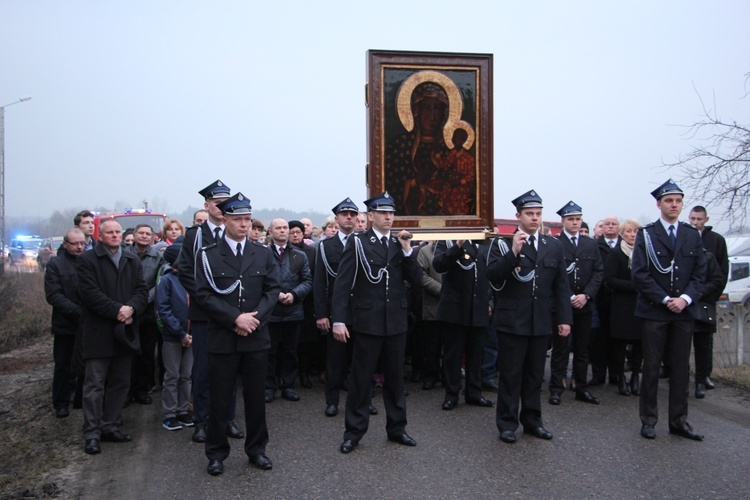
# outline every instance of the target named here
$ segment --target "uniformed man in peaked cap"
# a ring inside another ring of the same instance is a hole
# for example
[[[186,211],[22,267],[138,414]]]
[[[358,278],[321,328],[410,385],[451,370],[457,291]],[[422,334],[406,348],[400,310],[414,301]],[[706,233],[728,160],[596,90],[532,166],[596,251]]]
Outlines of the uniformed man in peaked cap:
[[[205,200],[204,207],[208,214],[208,219],[199,225],[192,226],[187,229],[182,248],[178,259],[179,279],[191,298],[195,298],[196,257],[200,248],[214,243],[222,237],[224,229],[224,217],[217,205],[230,197],[230,188],[219,179],[204,188],[198,192]],[[196,300],[190,300],[188,316],[189,322],[189,333],[193,339],[194,362],[192,371],[193,413],[194,432],[192,438],[194,442],[203,443],[206,439],[206,423],[208,418],[209,404],[207,337],[208,316]],[[245,436],[235,424],[234,419],[237,398],[232,398],[230,405],[230,418],[227,428],[228,435],[236,439],[240,439]],[[191,422],[186,421],[182,424],[190,426]]]
[[[542,200],[533,189],[513,200],[519,225],[510,246],[501,238],[496,239],[492,246],[488,263],[488,277],[496,293],[493,322],[498,338],[499,389],[496,411],[496,424],[503,442],[512,443],[516,441],[515,430],[521,422],[526,433],[541,439],[552,439],[552,434],[543,427],[540,400],[546,354],[553,326],[551,310],[555,311],[555,323],[558,334],[564,338],[569,334],[572,321],[570,294],[562,245],[558,239],[541,234],[539,230],[542,220]]]
[[[582,221],[582,208],[571,200],[557,212],[562,218],[563,231],[558,237],[563,247],[566,267],[570,289],[569,294],[573,315],[571,331],[573,335],[573,378],[575,381],[575,400],[598,405],[600,401],[588,389],[589,344],[591,339],[591,328],[594,305],[592,298],[596,296],[603,280],[603,266],[596,241],[581,236],[580,232]],[[550,392],[549,403],[555,405],[561,404],[561,395],[565,388],[563,382],[566,376],[570,350],[568,346],[569,338],[559,335],[553,330],[553,349],[551,359],[551,375],[549,387]]]
[[[240,192],[216,205],[225,217],[225,232],[218,241],[199,250],[197,258],[196,299],[208,315],[208,357],[210,404],[205,452],[209,460],[208,473],[216,476],[223,472],[223,463],[230,451],[226,430],[230,416],[230,404],[238,373],[242,378],[246,432],[245,451],[252,465],[265,470],[272,468],[272,461],[265,455],[268,433],[265,416],[264,391],[270,345],[268,321],[279,295],[278,269],[268,248],[250,241],[247,237],[252,222],[250,201]]]
[[[340,447],[342,453],[351,453],[368,429],[372,377],[379,358],[382,362],[384,377],[383,398],[387,416],[386,432],[389,440],[408,446],[416,446],[416,441],[406,433],[406,413],[403,375],[408,313],[406,280],[414,287],[421,286],[421,271],[410,245],[411,234],[403,230],[396,237],[391,234],[396,205],[387,191],[365,201],[372,228],[349,238],[339,265],[332,300],[332,313],[331,318],[333,335],[339,342],[353,342],[352,372],[350,377],[347,397],[344,440]]]
[[[638,292],[635,315],[643,319],[643,334],[642,338],[643,366],[639,405],[642,437],[653,440],[656,436],[655,427],[658,420],[657,396],[659,368],[665,353],[671,368],[669,382],[669,433],[700,441],[704,437],[695,432],[687,421],[687,400],[691,343],[697,311],[696,305],[702,294],[706,270],[706,265],[701,238],[697,229],[678,220],[683,207],[684,192],[670,179],[651,193],[660,211],[660,218],[638,230],[633,250],[631,271],[634,284]]]

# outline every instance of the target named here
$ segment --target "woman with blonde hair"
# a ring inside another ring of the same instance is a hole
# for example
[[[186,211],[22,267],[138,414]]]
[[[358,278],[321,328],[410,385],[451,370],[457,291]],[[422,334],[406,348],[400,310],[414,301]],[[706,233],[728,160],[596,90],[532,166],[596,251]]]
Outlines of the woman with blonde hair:
[[[179,220],[175,219],[168,219],[165,223],[163,227],[162,234],[162,241],[166,243],[166,246],[172,245],[179,236],[184,236],[185,232],[184,226]]]
[[[616,373],[618,377],[618,393],[624,396],[638,395],[640,391],[640,384],[639,377],[642,360],[641,341],[641,320],[635,316],[637,293],[631,277],[631,263],[633,248],[637,232],[641,225],[636,219],[627,219],[620,226],[621,243],[613,248],[606,260],[604,268],[604,285],[612,290],[612,300],[610,333],[613,343]],[[624,376],[624,369],[627,344],[632,344],[632,372],[629,385]]]

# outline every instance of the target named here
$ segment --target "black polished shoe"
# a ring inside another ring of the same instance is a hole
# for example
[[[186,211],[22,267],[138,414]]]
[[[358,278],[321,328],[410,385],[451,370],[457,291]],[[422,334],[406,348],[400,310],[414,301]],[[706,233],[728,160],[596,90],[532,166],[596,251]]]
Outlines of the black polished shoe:
[[[523,433],[531,435],[540,439],[549,440],[553,439],[553,435],[542,426],[536,427],[524,427]]]
[[[284,388],[286,389],[282,389],[281,394],[283,398],[289,401],[295,402],[300,400],[300,397],[298,393],[292,388]]]
[[[580,392],[576,392],[575,396],[575,400],[584,402],[592,404],[600,404],[600,400],[594,396],[588,391],[584,391]]]
[[[549,404],[554,405],[560,405],[561,403],[561,394],[556,392],[552,392],[549,397]]]
[[[689,423],[685,422],[680,426],[669,426],[669,433],[693,440],[699,441],[703,441],[704,436],[696,433],[690,425]]]
[[[622,377],[619,382],[618,387],[618,393],[621,395],[626,396],[630,396],[631,392],[628,383],[625,378],[626,377]]]
[[[207,470],[208,474],[213,476],[217,476],[223,473],[224,469],[222,461],[217,459],[212,459],[214,460],[210,460]]]
[[[198,443],[204,443],[206,440],[206,424],[196,424],[194,432],[192,436],[192,441]]]
[[[338,413],[338,406],[336,405],[331,404],[326,407],[325,412],[325,416],[329,417],[333,417],[337,415]]]
[[[227,436],[234,439],[242,439],[245,437],[244,433],[240,430],[234,421],[229,421],[227,424]]]
[[[66,408],[57,408],[55,411],[55,416],[58,418],[65,418],[69,416],[69,410]]]
[[[264,470],[270,470],[273,468],[273,464],[271,460],[267,456],[263,454],[259,454],[249,458],[249,463],[259,469]]]
[[[433,389],[435,384],[434,381],[430,380],[426,380],[423,382],[422,389],[425,390],[431,390]]]
[[[147,394],[138,394],[133,397],[133,401],[139,404],[144,405],[148,405],[152,404],[153,401],[151,397]]]
[[[697,399],[701,399],[705,398],[706,392],[706,386],[701,383],[697,383],[695,387],[695,398]]]
[[[395,436],[389,436],[387,440],[403,445],[412,447],[417,445],[416,441],[412,438],[405,432],[403,434]]]
[[[655,439],[656,437],[655,429],[653,425],[645,424],[643,424],[640,432],[641,436],[647,439]]]
[[[370,403],[368,410],[369,414],[372,415],[377,415],[378,413],[378,409],[374,406],[371,404]]]
[[[442,409],[448,411],[449,411],[455,408],[457,404],[457,402],[452,400],[445,400],[442,405]]]
[[[312,388],[313,385],[311,380],[309,376],[305,374],[300,374],[300,382],[302,386],[302,387],[307,388],[307,389]]]
[[[481,396],[478,398],[466,398],[465,403],[469,405],[484,407],[494,407],[494,402],[485,398]]]
[[[266,403],[270,403],[273,402],[275,395],[275,390],[271,389],[266,389],[264,395],[264,399]]]
[[[85,453],[92,455],[101,453],[101,450],[99,440],[95,438],[91,438],[93,439],[86,440],[84,449]]]
[[[101,435],[101,441],[106,442],[121,443],[128,442],[132,441],[132,436],[128,434],[122,434],[120,430],[115,430],[115,431]]]
[[[715,385],[713,381],[707,376],[704,381],[704,385],[705,385],[707,390],[711,390],[715,389]]]
[[[632,395],[638,396],[640,393],[640,382],[639,375],[635,373],[634,372],[631,376],[630,383],[630,391]]]
[[[343,454],[347,454],[352,452],[357,445],[357,444],[350,440],[346,440],[341,444],[340,448],[340,452]]]
[[[499,439],[504,442],[507,443],[511,444],[516,442],[517,438],[516,437],[515,432],[511,431],[507,430],[509,431],[504,431],[500,433]]]

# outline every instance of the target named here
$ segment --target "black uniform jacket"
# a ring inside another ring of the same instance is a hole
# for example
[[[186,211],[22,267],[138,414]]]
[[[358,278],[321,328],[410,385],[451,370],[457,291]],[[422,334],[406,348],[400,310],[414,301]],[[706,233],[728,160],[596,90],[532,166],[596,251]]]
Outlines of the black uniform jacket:
[[[407,329],[408,303],[405,279],[414,287],[421,287],[421,269],[416,260],[415,251],[408,257],[404,256],[401,246],[395,236],[391,235],[387,253],[371,228],[367,231],[350,236],[340,262],[332,300],[332,322],[351,324],[353,331],[374,335],[393,335],[405,333]]]
[[[488,262],[488,276],[495,289],[495,304],[492,327],[501,332],[524,336],[543,336],[552,334],[552,312],[555,311],[557,324],[572,324],[572,309],[570,303],[570,291],[561,241],[553,237],[538,234],[538,251],[526,243],[517,257],[512,251],[504,239],[498,238],[493,241]],[[533,270],[534,278],[522,282]]]
[[[50,260],[46,268],[44,279],[45,296],[48,303],[53,306],[51,321],[51,332],[54,334],[75,335],[79,328],[81,313],[80,301],[78,293],[76,266],[76,258],[67,252],[62,245],[58,250],[57,255]]]
[[[177,260],[179,272],[178,276],[181,283],[191,298],[195,298],[196,284],[196,258],[200,248],[216,243],[214,236],[207,222],[197,226],[192,226],[187,229],[181,250]],[[188,319],[199,321],[208,321],[208,316],[196,300],[190,300],[189,304]]]
[[[137,256],[129,252],[122,251],[117,269],[109,256],[109,250],[101,243],[97,243],[92,250],[87,251],[75,259],[78,279],[78,288],[82,309],[82,326],[83,358],[88,359],[129,355],[133,352],[116,340],[114,335],[115,329],[120,323],[117,319],[120,309],[124,305],[132,306],[135,312],[134,321],[125,328],[131,331],[131,335],[138,339],[138,324],[148,305],[148,289],[143,277],[141,264]]]
[[[632,257],[631,271],[634,284],[638,292],[635,315],[642,318],[659,321],[667,321],[697,318],[696,306],[703,292],[706,269],[706,264],[701,237],[697,230],[688,224],[680,222],[676,235],[676,242],[673,248],[669,237],[661,222],[657,220],[639,229],[637,234]],[[693,303],[679,314],[671,312],[662,302],[665,297],[678,297],[684,294],[688,295]],[[648,234],[656,263],[652,262],[646,244],[645,234]],[[669,268],[673,264],[672,272],[659,272]]]
[[[315,260],[313,279],[313,288],[314,314],[316,319],[330,318],[334,284],[343,252],[344,246],[337,234],[333,237],[322,240],[318,245]],[[351,234],[347,239],[351,239]]]
[[[260,351],[270,348],[270,335],[268,331],[268,320],[277,301],[280,290],[278,279],[278,267],[274,261],[270,249],[262,245],[247,241],[244,248],[241,264],[223,237],[218,243],[202,248],[198,254],[198,267],[195,298],[209,315],[208,334],[208,352],[220,354]],[[261,322],[257,330],[246,336],[239,335],[234,331],[235,321],[241,313],[258,311],[256,318]],[[229,293],[219,293],[213,287],[225,292],[239,280],[241,284],[237,286]],[[207,260],[207,267],[203,263],[204,255]],[[210,276],[206,273],[207,268],[210,272]]]
[[[601,286],[603,278],[603,264],[597,244],[594,240],[579,234],[576,239],[577,243],[575,247],[564,232],[557,237],[562,243],[570,288],[570,295],[586,294],[590,297],[583,309],[573,309],[573,313],[591,313],[594,308],[593,298],[595,298]]]
[[[437,310],[437,320],[465,326],[485,326],[489,325],[490,288],[487,276],[487,258],[489,250],[489,246],[485,244],[478,247],[470,241],[466,241],[459,247],[453,242],[439,241],[436,247],[432,265],[435,271],[442,274],[442,284],[439,303]]]

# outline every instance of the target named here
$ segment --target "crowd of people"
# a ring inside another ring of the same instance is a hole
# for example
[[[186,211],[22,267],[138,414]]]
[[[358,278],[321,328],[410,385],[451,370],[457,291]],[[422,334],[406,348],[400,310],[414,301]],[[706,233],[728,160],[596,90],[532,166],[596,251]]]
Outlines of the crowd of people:
[[[365,213],[348,197],[337,204],[318,230],[309,219],[260,221],[252,218],[251,200],[217,180],[199,192],[205,202],[188,228],[173,218],[157,229],[145,224],[123,229],[113,218],[101,221],[98,241],[93,241],[93,213],[80,211],[45,273],[45,295],[53,307],[54,361],[52,400],[56,417],[68,418],[70,405],[83,409],[84,452],[100,454],[102,442],[129,442],[133,436],[121,432],[123,406],[152,404],[154,390],[161,385],[162,427],[169,432],[192,427],[192,441],[204,443],[209,475],[220,475],[230,450],[229,438],[242,439],[250,464],[266,471],[274,466],[266,454],[268,439],[265,406],[278,398],[299,402],[298,384],[309,389],[316,378],[326,386],[322,412],[327,418],[339,415],[342,392],[347,391],[341,453],[351,453],[368,430],[370,416],[379,412],[373,400],[375,388],[381,388],[389,441],[415,447],[417,441],[406,432],[405,365],[411,365],[411,380],[424,390],[443,389],[442,411],[451,411],[460,403],[494,409],[500,441],[514,444],[518,427],[535,438],[552,439],[541,418],[545,366],[549,357],[548,404],[561,405],[568,390],[579,403],[600,404],[596,387],[611,383],[622,396],[638,395],[642,437],[656,438],[658,378],[669,378],[669,433],[700,441],[704,439],[686,422],[690,351],[695,351],[695,398],[703,398],[714,385],[710,378],[717,302],[727,280],[728,260],[725,240],[710,228],[705,207],[695,206],[689,213],[690,224],[680,221],[684,192],[670,179],[653,192],[660,218],[644,226],[634,219],[605,218],[588,229],[581,207],[572,200],[559,210],[563,231],[555,237],[543,226],[543,200],[533,189],[513,200],[519,227],[513,234],[478,240],[417,241],[409,231],[392,231],[397,203],[387,191],[365,201]],[[235,420],[239,381],[244,407],[244,432]]]

